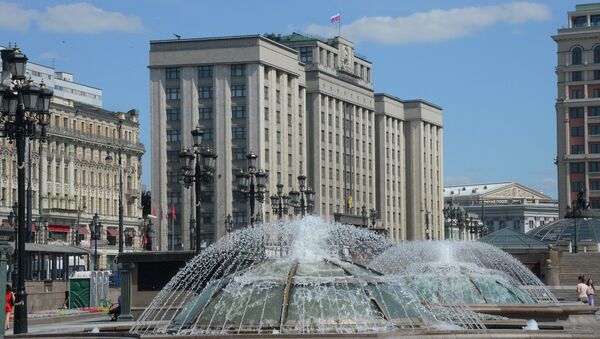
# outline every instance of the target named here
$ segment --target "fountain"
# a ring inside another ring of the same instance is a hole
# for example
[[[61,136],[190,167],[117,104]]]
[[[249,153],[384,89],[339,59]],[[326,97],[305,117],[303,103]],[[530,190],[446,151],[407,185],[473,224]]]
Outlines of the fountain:
[[[376,257],[391,249],[394,245],[389,239],[366,230],[347,225],[333,224],[316,217],[307,217],[300,220],[260,225],[238,231],[228,235],[189,262],[160,292],[130,330],[135,334],[178,335],[266,333],[363,333],[425,329],[458,329],[485,328],[475,313],[460,307],[423,302],[404,282],[365,266]]]
[[[491,245],[475,241],[464,242],[452,241],[411,241],[390,248],[371,262],[368,267],[386,274],[396,275],[416,291],[422,291],[420,298],[434,302],[447,303],[482,304],[488,303],[505,304],[557,303],[556,299],[543,283],[528,269],[512,256]]]

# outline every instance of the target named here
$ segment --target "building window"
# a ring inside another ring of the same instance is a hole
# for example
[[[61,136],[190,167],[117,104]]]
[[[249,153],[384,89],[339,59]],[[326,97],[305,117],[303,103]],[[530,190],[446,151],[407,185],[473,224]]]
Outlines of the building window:
[[[600,199],[596,199],[592,198],[590,200],[590,205],[592,209],[599,209],[600,207]]]
[[[572,65],[581,65],[582,63],[582,48],[580,47],[576,47],[572,49],[571,54],[571,60]]]
[[[167,203],[171,206],[175,204],[179,204],[181,199],[181,192],[167,192]]]
[[[199,66],[198,69],[198,77],[201,78],[212,78],[213,74],[213,66]]]
[[[589,144],[590,153],[594,153],[595,154],[600,153],[600,144],[598,143],[593,143]]]
[[[585,163],[571,163],[570,165],[570,169],[572,174],[579,173],[584,173],[585,171]],[[590,168],[591,166],[592,162],[591,164],[590,162]]]
[[[572,72],[571,73],[571,81],[582,81],[582,71],[574,71]]]
[[[179,142],[180,140],[181,133],[180,130],[167,130],[166,132],[167,138],[167,142]]]
[[[239,126],[241,127],[232,127],[232,138],[235,139],[245,139],[246,137],[246,128],[243,126]]]
[[[244,212],[233,212],[233,223],[237,225],[245,225],[247,224],[247,220],[246,213]]]
[[[237,106],[232,106],[232,117],[235,118],[245,118],[246,116],[246,106],[242,105],[235,105]]]
[[[592,135],[599,135],[600,133],[600,125],[590,125],[589,128],[589,134]]]
[[[168,183],[178,183],[179,181],[179,172],[175,171],[168,171],[167,173]]]
[[[231,75],[232,77],[243,76],[245,75],[245,65],[241,64],[243,65],[232,65],[231,68]]]
[[[204,128],[203,130],[203,134],[202,139],[205,141],[212,141],[214,136],[213,129],[211,128]]]
[[[200,98],[203,99],[211,99],[213,95],[213,87],[211,86],[200,86],[199,89],[198,93]]]
[[[582,89],[578,88],[573,88],[575,89],[571,89],[571,99],[580,99],[584,98],[584,93]]]
[[[571,148],[571,154],[583,154],[585,153],[585,149],[584,145],[572,145]]]
[[[600,45],[594,47],[593,52],[594,63],[600,63]]]
[[[600,15],[591,15],[590,20],[590,25],[593,26],[600,26]]]
[[[600,88],[594,88],[593,90],[592,97],[595,98],[599,98],[600,96]]]
[[[600,172],[600,162],[590,162],[589,165],[589,171],[592,172]],[[581,172],[574,172],[577,173],[583,173],[583,169]],[[584,163],[576,163],[580,165]],[[573,171],[572,173],[574,173]]]
[[[311,47],[300,47],[299,49],[300,61],[304,63],[309,64],[313,62],[312,53],[313,48]]]
[[[245,97],[246,95],[246,89],[245,85],[232,85],[231,88],[231,96],[234,97]]]
[[[600,181],[596,180],[592,181],[590,181],[590,190],[600,190]]]
[[[169,79],[179,79],[180,77],[180,71],[178,67],[170,67],[166,68],[166,78]]]
[[[600,70],[594,70],[593,73],[593,80],[600,80]]]
[[[572,18],[572,27],[583,27],[587,26],[587,17],[585,16],[578,16]]]
[[[583,118],[584,116],[584,107],[573,107],[569,108],[569,114],[571,119],[579,118]]]
[[[575,182],[571,182],[571,191],[574,192],[579,192],[585,189],[585,183],[582,181],[573,181]]]
[[[234,148],[232,151],[234,160],[245,160],[246,158],[246,149],[241,147],[239,148]]]
[[[179,121],[180,119],[180,109],[176,108],[171,108],[173,109],[167,109],[166,112],[167,117],[167,121]]]
[[[180,88],[166,88],[166,100],[179,100],[180,98]]]
[[[212,119],[213,112],[212,107],[203,107],[199,108],[199,119],[202,120],[208,120]]]

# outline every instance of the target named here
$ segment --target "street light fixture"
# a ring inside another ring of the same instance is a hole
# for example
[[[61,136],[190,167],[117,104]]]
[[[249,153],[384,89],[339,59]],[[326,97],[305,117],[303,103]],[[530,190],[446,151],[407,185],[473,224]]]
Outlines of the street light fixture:
[[[94,231],[92,231],[94,242],[94,271],[98,271],[99,267],[98,262],[98,256],[97,247],[98,243],[97,243],[100,237],[102,227],[103,227],[99,220],[99,214],[95,213],[90,224],[90,229]]]
[[[379,213],[376,209],[372,208],[370,211],[370,215],[372,224],[372,228],[375,228],[376,222],[376,221],[379,217]]]
[[[248,165],[246,169],[241,169],[236,176],[238,187],[238,189],[244,197],[244,198],[248,200],[250,205],[250,225],[253,226],[256,218],[255,211],[255,206],[256,202],[263,203],[268,193],[266,188],[266,184],[268,179],[268,173],[258,168],[257,165],[258,158],[256,154],[251,151],[246,157],[248,161]]]
[[[209,147],[202,147],[203,130],[198,126],[191,131],[193,146],[193,150],[188,149],[184,149],[180,152],[179,156],[181,168],[180,171],[181,178],[185,187],[189,188],[194,184],[195,192],[195,247],[196,253],[200,253],[201,249],[201,225],[202,221],[201,214],[202,214],[201,205],[202,183],[207,184],[212,181],[216,167],[217,154]]]
[[[368,228],[368,213],[365,205],[363,205],[361,209],[361,214],[363,225],[364,228]]]
[[[227,233],[231,233],[233,230],[233,223],[232,216],[229,214],[228,214],[225,220],[225,228],[227,232]]]
[[[16,259],[18,269],[16,285],[15,321],[14,334],[27,333],[27,296],[25,286],[26,263],[25,246],[27,227],[25,220],[26,215],[25,210],[26,203],[25,192],[25,151],[27,139],[36,139],[45,140],[47,126],[50,120],[49,106],[53,92],[42,83],[39,87],[33,84],[32,80],[25,82],[25,72],[28,58],[16,47],[11,49],[7,49],[0,51],[4,72],[9,72],[11,79],[9,86],[1,86],[0,91],[1,102],[0,107],[0,136],[16,142],[17,158],[17,200],[18,204],[17,221],[17,230]]]
[[[286,195],[283,194],[283,184],[279,183],[277,186],[277,194],[270,197],[271,201],[271,205],[273,210],[273,213],[277,215],[278,219],[282,219],[284,214],[287,214],[289,208],[290,196]],[[290,195],[293,193],[290,191]]]
[[[573,203],[572,207],[567,206],[567,213],[565,217],[573,219],[574,229],[573,253],[578,253],[578,246],[579,238],[577,220],[583,216],[583,212],[588,209],[589,205],[585,198],[585,189],[583,189],[578,193],[577,198]]]
[[[302,218],[307,214],[312,213],[314,206],[314,202],[316,193],[312,190],[306,186],[306,181],[307,177],[304,175],[300,175],[297,177],[299,186],[299,191],[292,191],[289,193],[291,202],[290,203],[294,208],[294,212],[296,215],[301,214]]]

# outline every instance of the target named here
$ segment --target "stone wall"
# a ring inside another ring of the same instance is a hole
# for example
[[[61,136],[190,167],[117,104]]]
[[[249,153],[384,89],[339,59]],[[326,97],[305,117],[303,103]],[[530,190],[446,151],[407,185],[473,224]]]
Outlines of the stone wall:
[[[27,300],[27,304],[28,312],[36,312],[44,310],[58,309],[64,305],[66,297],[66,292],[68,289],[68,282],[56,280],[57,281],[26,281],[26,289],[28,297]]]

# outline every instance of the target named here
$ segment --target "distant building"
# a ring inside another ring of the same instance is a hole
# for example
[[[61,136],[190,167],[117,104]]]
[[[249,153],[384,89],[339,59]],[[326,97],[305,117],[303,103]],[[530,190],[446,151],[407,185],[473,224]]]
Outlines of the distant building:
[[[600,41],[600,3],[576,5],[575,10],[568,13],[568,27],[558,29],[558,34],[552,37],[557,44],[557,64],[556,68],[557,82],[556,117],[557,127],[557,156],[559,212],[563,217],[568,207],[576,200],[578,191],[585,190],[591,209],[600,209]]]
[[[124,223],[124,242],[126,251],[141,250],[143,241],[140,182],[141,172],[141,157],[145,150],[140,141],[139,112],[133,109],[126,113],[120,137],[118,133],[118,113],[102,108],[102,90],[73,82],[73,75],[63,72],[56,72],[54,68],[28,62],[26,73],[37,83],[42,81],[55,92],[50,105],[51,119],[46,143],[35,140],[29,143],[31,156],[32,216],[31,242],[58,245],[73,245],[93,249],[89,224],[95,212],[103,226],[98,243],[99,269],[114,269],[114,260],[118,251],[118,218],[119,179],[118,149],[122,146],[122,156]],[[17,200],[17,182],[16,149],[6,138],[0,138],[0,217],[3,225],[8,226],[11,208]],[[42,267],[54,272],[57,267],[64,268],[60,255],[53,258],[31,254],[32,266],[27,279],[45,279],[51,276],[44,276]],[[110,164],[104,159],[110,154],[114,160]]]
[[[258,155],[259,167],[269,172],[268,191],[274,193],[278,183],[284,184],[284,190],[298,189],[296,177],[302,173],[308,176],[308,184],[316,193],[314,213],[330,220],[336,215],[343,219],[361,220],[361,210],[378,209],[380,219],[375,227],[385,229],[393,240],[443,238],[442,108],[422,100],[402,100],[386,94],[374,94],[371,78],[372,63],[356,52],[353,43],[341,37],[326,39],[294,33],[290,35],[261,35],[150,41],[150,70],[153,141],[152,154],[152,207],[166,212],[175,207],[177,220],[160,219],[156,242],[161,250],[190,248],[190,220],[195,219],[193,190],[186,190],[179,181],[178,155],[182,148],[191,146],[191,129],[198,125],[205,131],[205,144],[213,147],[218,155],[215,182],[205,187],[202,199],[202,238],[207,245],[225,233],[224,220],[231,213],[235,227],[245,227],[250,217],[249,208],[235,193],[235,173],[246,165],[245,154],[252,150]],[[257,211],[260,220],[271,221],[275,219],[268,198]]]
[[[557,201],[553,200],[548,196],[525,186],[514,182],[506,182],[504,183],[494,183],[471,185],[448,186],[444,188],[444,199],[447,204],[457,205],[463,208],[467,213],[476,215],[478,219],[483,220],[487,233],[508,227],[524,233],[553,221],[559,218]]]

